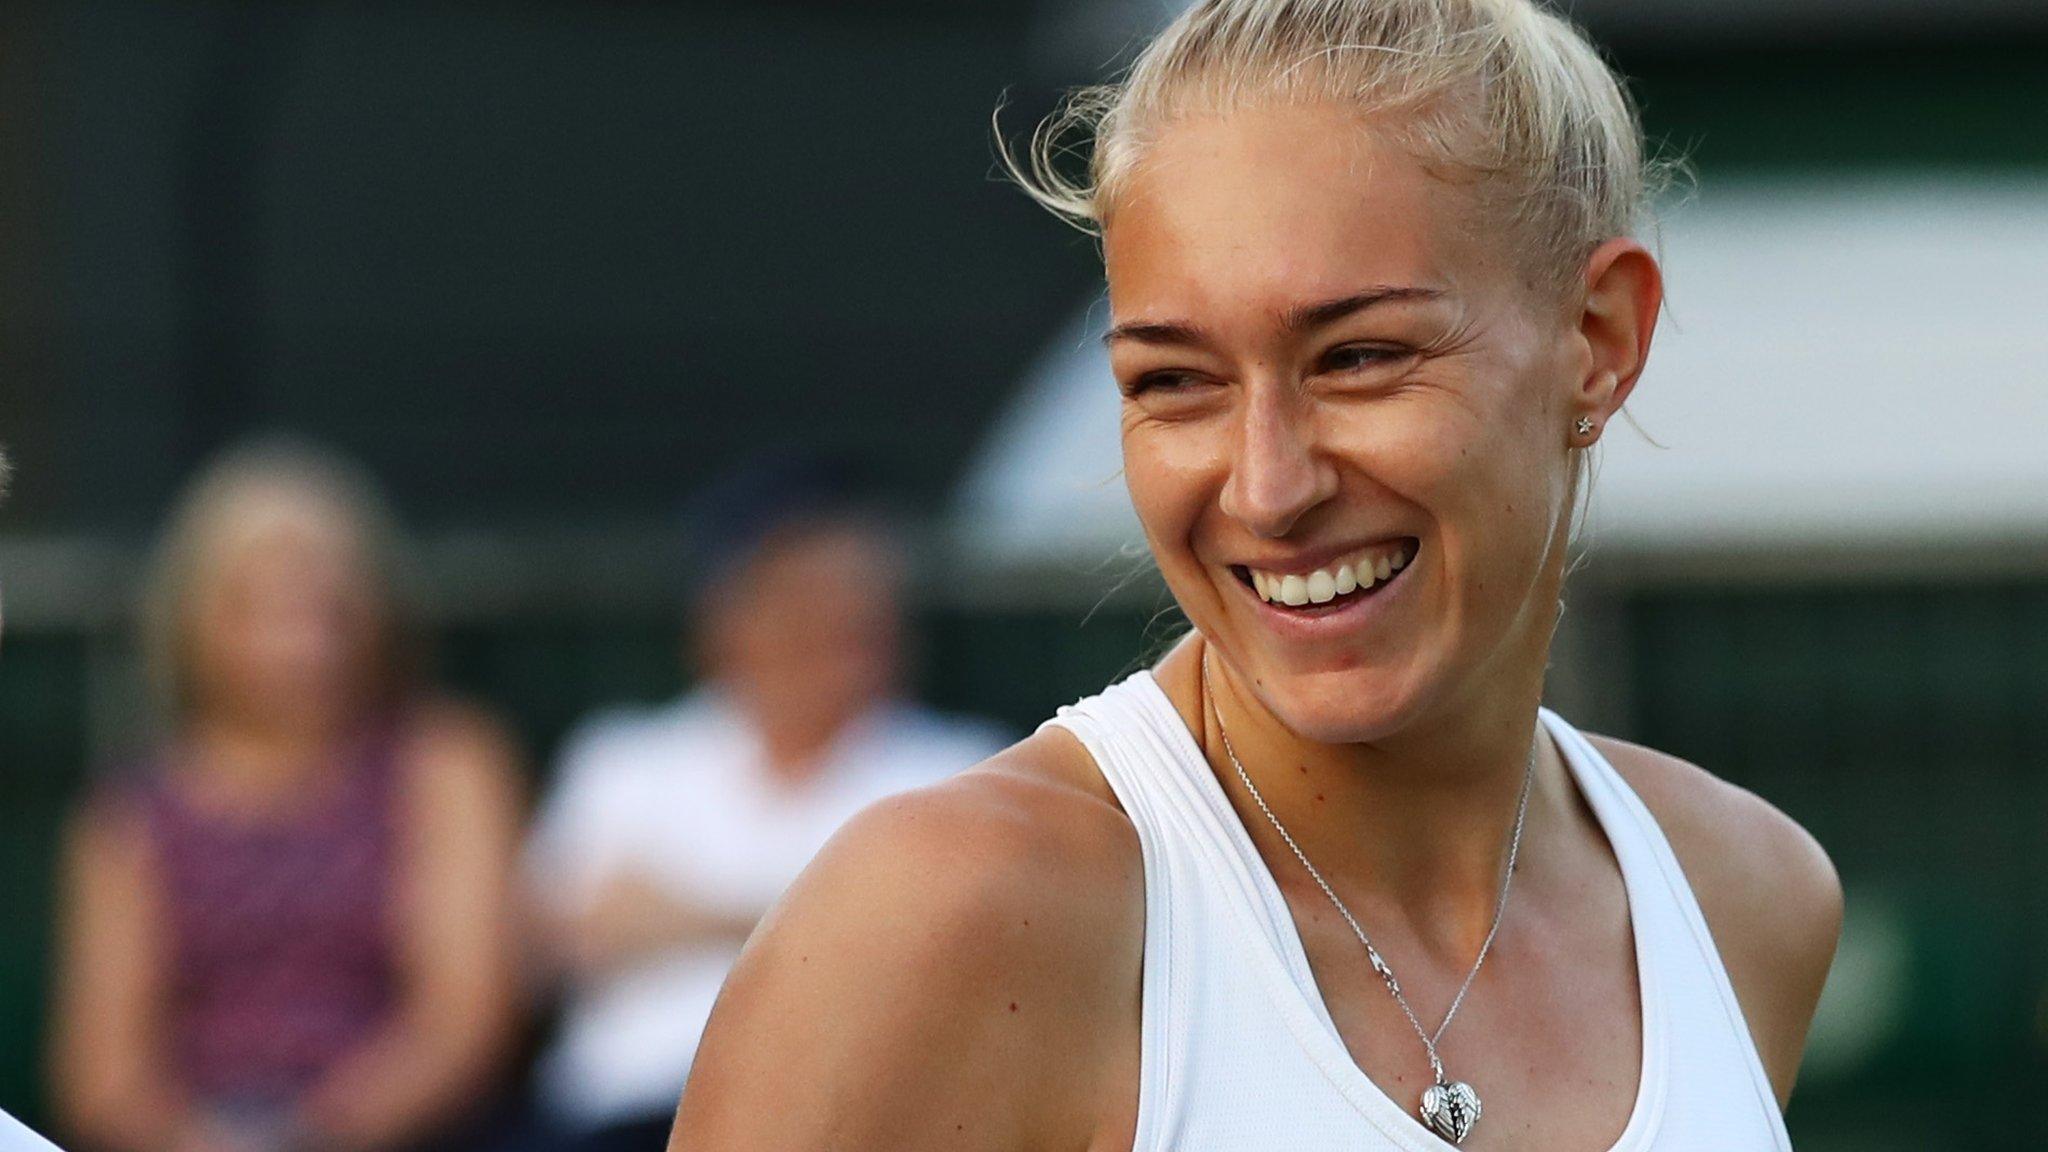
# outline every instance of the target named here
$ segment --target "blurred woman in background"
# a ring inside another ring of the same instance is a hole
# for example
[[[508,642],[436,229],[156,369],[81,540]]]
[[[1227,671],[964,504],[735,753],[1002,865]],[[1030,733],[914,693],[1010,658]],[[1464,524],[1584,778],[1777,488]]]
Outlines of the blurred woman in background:
[[[389,519],[370,486],[347,465],[304,447],[273,443],[233,453],[194,484],[167,530],[145,595],[145,645],[172,724],[152,756],[103,783],[77,815],[67,843],[52,1059],[55,1106],[77,1147],[115,1152],[261,1152],[297,1148],[376,1150],[424,1147],[469,1116],[497,1074],[515,1033],[517,996],[509,885],[519,817],[512,748],[492,722],[431,695],[413,679]]]

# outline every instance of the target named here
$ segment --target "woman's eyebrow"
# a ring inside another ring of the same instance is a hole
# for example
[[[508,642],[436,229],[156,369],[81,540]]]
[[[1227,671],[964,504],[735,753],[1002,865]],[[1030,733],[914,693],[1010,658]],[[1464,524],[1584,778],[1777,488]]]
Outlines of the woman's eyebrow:
[[[1281,318],[1283,326],[1291,332],[1307,331],[1379,305],[1388,303],[1438,299],[1444,295],[1443,290],[1417,286],[1377,286],[1339,298],[1297,306],[1286,311]]]
[[[1310,330],[1364,310],[1387,303],[1434,300],[1445,296],[1444,290],[1417,286],[1377,286],[1338,298],[1292,307],[1282,314],[1281,322],[1289,331],[1298,332]],[[1204,343],[1207,337],[1198,326],[1184,321],[1150,321],[1138,320],[1112,326],[1101,338],[1106,346],[1124,340],[1153,345],[1191,345]]]
[[[1155,345],[1186,345],[1203,343],[1205,339],[1200,329],[1193,325],[1183,322],[1157,321],[1133,321],[1113,326],[1100,338],[1106,346],[1123,340]]]

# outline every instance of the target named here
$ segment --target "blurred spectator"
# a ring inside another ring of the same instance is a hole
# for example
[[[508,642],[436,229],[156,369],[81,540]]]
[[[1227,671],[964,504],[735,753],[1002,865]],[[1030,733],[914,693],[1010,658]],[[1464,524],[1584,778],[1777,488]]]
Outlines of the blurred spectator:
[[[509,743],[484,717],[429,696],[415,680],[394,574],[393,532],[373,489],[348,466],[313,450],[277,442],[235,452],[195,484],[169,525],[146,593],[144,642],[173,723],[155,754],[103,782],[76,817],[67,842],[52,1059],[55,1107],[76,1148],[127,1152],[275,1152],[287,1149],[377,1150],[427,1147],[471,1115],[510,1048],[518,1001],[509,917],[519,808]]]
[[[967,767],[1001,747],[1000,733],[981,723],[945,718],[899,698],[905,631],[901,601],[904,559],[895,541],[853,498],[847,471],[814,459],[763,464],[716,485],[700,500],[699,553],[706,566],[694,600],[703,685],[679,700],[650,710],[607,714],[589,722],[569,742],[556,788],[540,816],[529,862],[556,958],[567,982],[567,1008],[559,1040],[540,1067],[541,1104],[565,1147],[659,1151],[718,988],[754,924],[842,822],[875,799]]]

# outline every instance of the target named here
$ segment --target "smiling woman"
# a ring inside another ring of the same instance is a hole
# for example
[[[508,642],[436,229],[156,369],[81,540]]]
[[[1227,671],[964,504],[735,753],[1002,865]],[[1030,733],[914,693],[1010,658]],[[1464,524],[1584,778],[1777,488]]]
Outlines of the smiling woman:
[[[1576,29],[1528,0],[1211,0],[1194,6],[1147,47],[1122,83],[1080,92],[1013,169],[1037,200],[1103,238],[1126,477],[1150,550],[1193,631],[1155,667],[1065,710],[1031,738],[949,783],[873,808],[844,831],[751,941],[713,1016],[671,1145],[695,1149],[892,1148],[1725,1150],[1787,1148],[1782,1114],[1839,927],[1841,892],[1824,852],[1768,804],[1660,753],[1581,733],[1539,705],[1588,455],[1641,376],[1662,302],[1660,269],[1632,232],[1656,181],[1624,91]],[[1085,177],[1061,170],[1077,129],[1089,139]]]

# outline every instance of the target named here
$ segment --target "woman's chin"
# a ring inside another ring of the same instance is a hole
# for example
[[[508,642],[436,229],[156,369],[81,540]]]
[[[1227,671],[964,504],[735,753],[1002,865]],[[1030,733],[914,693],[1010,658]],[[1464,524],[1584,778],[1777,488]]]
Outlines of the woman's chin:
[[[1262,676],[1258,695],[1267,709],[1294,735],[1323,744],[1371,743],[1404,729],[1419,712],[1419,696],[1401,678],[1362,670],[1313,674]]]

